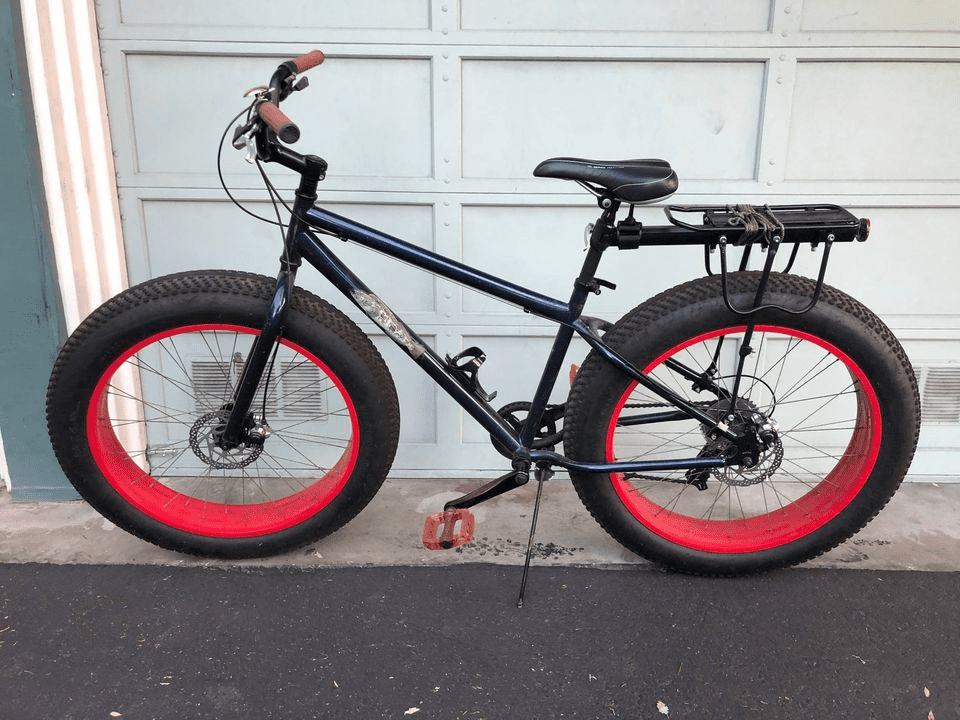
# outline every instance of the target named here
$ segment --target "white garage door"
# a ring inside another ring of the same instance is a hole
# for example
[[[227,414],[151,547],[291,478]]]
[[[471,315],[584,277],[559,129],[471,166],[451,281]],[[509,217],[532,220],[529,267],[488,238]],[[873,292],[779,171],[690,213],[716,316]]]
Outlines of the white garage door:
[[[556,297],[566,298],[581,257],[582,227],[595,216],[591,199],[570,183],[531,178],[532,167],[549,156],[661,157],[672,162],[682,180],[678,202],[789,202],[835,199],[874,219],[874,238],[865,246],[837,248],[829,279],[878,311],[897,332],[921,372],[927,416],[914,477],[955,474],[960,458],[960,285],[957,281],[954,229],[960,225],[960,52],[956,49],[960,12],[956,3],[891,0],[534,0],[303,0],[184,2],[180,0],[102,0],[97,8],[131,282],[178,270],[219,266],[274,273],[280,248],[277,232],[244,216],[225,200],[216,178],[216,146],[225,124],[242,106],[241,92],[266,80],[277,61],[320,46],[329,60],[310,74],[311,87],[284,106],[304,130],[298,149],[319,153],[331,163],[320,201],[332,210]],[[452,355],[475,344],[487,351],[481,381],[503,401],[529,399],[553,329],[519,311],[357,249],[337,246],[367,283],[438,350]],[[398,380],[404,423],[394,476],[471,476],[498,472],[505,465],[453,403],[439,396],[413,365],[386,340],[376,339]],[[588,304],[589,313],[614,318],[654,292],[703,273],[699,251],[610,252],[600,274],[620,286]],[[237,195],[266,211],[255,173],[229,150],[225,176]],[[330,290],[305,267],[300,284],[329,298]],[[282,169],[277,182],[291,186]]]

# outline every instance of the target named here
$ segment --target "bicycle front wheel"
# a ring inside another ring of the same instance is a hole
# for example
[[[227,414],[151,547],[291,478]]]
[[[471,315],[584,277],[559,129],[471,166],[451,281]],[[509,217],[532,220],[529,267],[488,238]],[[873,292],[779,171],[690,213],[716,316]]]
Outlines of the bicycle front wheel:
[[[93,313],[67,342],[54,368],[48,392],[48,423],[54,449],[66,474],[81,495],[110,520],[142,538],[171,549],[220,557],[247,557],[278,553],[315,540],[346,524],[372,498],[389,469],[398,440],[399,414],[395,389],[384,363],[364,334],[336,309],[300,289],[294,291],[286,325],[245,421],[245,441],[235,448],[223,450],[215,440],[230,411],[232,396],[249,351],[266,315],[276,282],[266,277],[230,272],[206,272],[160,278],[128,290]]]
[[[884,324],[856,300],[827,287],[813,311],[799,316],[772,309],[757,314],[755,331],[747,344],[746,322],[725,308],[716,276],[674,288],[635,309],[613,327],[604,339],[644,371],[702,410],[714,422],[704,423],[677,414],[659,398],[594,355],[587,359],[572,388],[565,421],[565,449],[573,459],[596,461],[733,456],[735,448],[714,430],[718,422],[736,431],[765,428],[774,438],[752,462],[713,470],[571,475],[582,501],[604,528],[629,549],[658,563],[683,571],[704,574],[740,574],[793,564],[818,555],[853,535],[885,505],[904,477],[916,447],[920,417],[916,379],[901,347]],[[774,274],[770,279],[764,302],[800,308],[813,292],[812,281]],[[758,274],[732,274],[729,285],[734,306],[745,307],[755,300]],[[744,354],[745,360],[736,395],[737,369]]]

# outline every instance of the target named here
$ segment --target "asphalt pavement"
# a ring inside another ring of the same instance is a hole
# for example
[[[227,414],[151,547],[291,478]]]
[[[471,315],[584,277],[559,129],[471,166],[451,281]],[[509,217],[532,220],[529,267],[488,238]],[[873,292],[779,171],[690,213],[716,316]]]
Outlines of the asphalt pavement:
[[[19,504],[0,499],[0,718],[183,718],[731,718],[857,718],[939,720],[960,717],[960,637],[958,515],[960,486],[907,486],[880,517],[855,539],[807,566],[748,578],[706,579],[667,573],[622,552],[569,503],[563,483],[548,487],[524,608],[516,608],[530,500],[521,493],[481,509],[476,543],[457,552],[429,553],[417,547],[421,512],[460,488],[461,482],[395,482],[343,531],[321,543],[279,558],[228,564],[188,558],[151,547],[110,526],[81,503]]]
[[[944,573],[802,569],[745,579],[700,579],[635,568],[534,567],[524,609],[514,606],[519,567],[473,563],[455,566],[338,568],[250,568],[9,564],[0,566],[0,686],[5,719],[178,718],[671,718],[678,719],[873,718],[894,720],[960,717],[959,627],[955,575]]]

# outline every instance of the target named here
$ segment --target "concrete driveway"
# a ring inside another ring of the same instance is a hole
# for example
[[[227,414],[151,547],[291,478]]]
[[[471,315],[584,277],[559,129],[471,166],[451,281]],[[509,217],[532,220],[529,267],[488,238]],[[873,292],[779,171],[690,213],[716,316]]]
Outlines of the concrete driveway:
[[[340,567],[362,565],[454,565],[466,562],[517,564],[523,561],[536,483],[474,508],[477,524],[474,542],[453,551],[430,552],[422,547],[421,536],[425,515],[440,511],[445,502],[477,486],[477,481],[433,480],[388,480],[370,506],[342,530],[312,547],[276,557],[230,564],[245,566]],[[820,568],[952,571],[960,570],[960,483],[905,483],[882,513],[857,536],[806,566]],[[192,565],[224,565],[158,549],[119,530],[81,502],[27,504],[10,502],[9,496],[0,496],[0,562]],[[546,484],[537,535],[537,564],[551,565],[634,566],[647,564],[609,538],[582,507],[564,475]]]

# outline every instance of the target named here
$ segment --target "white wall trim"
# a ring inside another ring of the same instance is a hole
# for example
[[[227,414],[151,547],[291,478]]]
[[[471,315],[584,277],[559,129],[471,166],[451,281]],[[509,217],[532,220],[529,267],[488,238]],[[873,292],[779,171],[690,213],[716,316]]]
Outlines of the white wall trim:
[[[117,192],[93,6],[88,0],[21,0],[26,50],[38,132],[44,188],[50,218],[51,232],[67,327],[71,332],[91,310],[126,286],[126,270]]]
[[[0,433],[0,481],[2,481],[3,486],[9,493],[12,489],[12,487],[9,469],[7,463],[3,444],[2,433]]]

